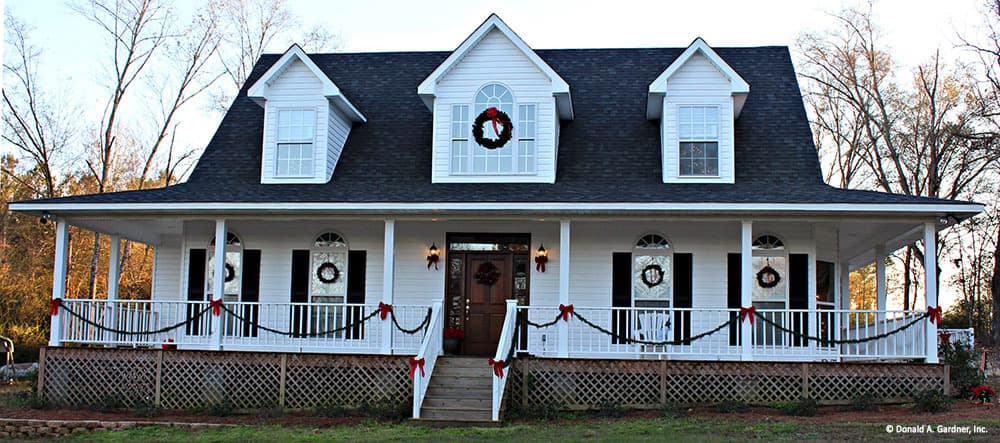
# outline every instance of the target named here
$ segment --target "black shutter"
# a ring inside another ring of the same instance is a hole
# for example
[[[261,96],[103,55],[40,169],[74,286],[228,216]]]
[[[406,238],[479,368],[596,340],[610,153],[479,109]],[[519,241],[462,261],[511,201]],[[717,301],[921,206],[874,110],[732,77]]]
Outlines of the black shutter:
[[[809,256],[806,254],[789,254],[789,273],[788,277],[789,291],[789,309],[808,309],[809,300],[808,279],[808,264]],[[792,316],[792,329],[800,334],[808,331],[808,316],[797,313]],[[808,341],[797,335],[793,337],[792,342],[794,346],[804,346],[808,344]]]
[[[188,267],[188,301],[205,301],[205,295],[206,249],[191,249],[189,253]],[[187,317],[186,334],[191,335],[200,335],[201,326],[202,319],[195,319],[196,315],[201,311],[202,305],[187,305]]]
[[[260,285],[261,257],[261,250],[244,250],[243,255],[243,264],[241,301],[247,303],[259,303]],[[257,337],[258,333],[259,306],[255,304],[244,304],[242,315],[248,321],[243,324],[243,336],[248,337]]]
[[[674,253],[674,300],[673,307],[678,308],[693,308],[693,256],[689,253]],[[675,313],[674,320],[674,341],[690,338],[691,334],[691,311],[683,311]]]
[[[728,301],[727,306],[731,309],[737,309],[741,307],[741,283],[742,279],[741,262],[741,254],[737,253],[728,253],[727,277]],[[739,337],[740,323],[736,322],[731,325],[729,329],[729,345],[734,346],[740,344]],[[730,321],[734,318],[738,318],[738,313],[734,312],[730,314]]]
[[[292,250],[292,257],[290,299],[291,303],[308,303],[308,290],[310,274],[309,264],[310,254],[309,250]],[[291,320],[293,336],[298,336],[303,333],[307,332],[304,329],[308,323],[307,319],[308,311],[304,306],[293,306],[291,309]]]
[[[362,304],[365,302],[366,290],[366,272],[367,256],[366,251],[348,251],[347,303],[352,304]],[[348,308],[347,313],[346,324],[352,324],[360,320],[365,314],[362,306]],[[348,339],[364,339],[364,325],[359,323],[353,328],[346,331]]]
[[[632,257],[631,253],[619,253],[613,253],[612,260],[612,307],[630,307],[632,302],[631,285],[631,275]],[[613,310],[612,325],[612,330],[619,338],[631,337],[630,326],[630,318],[628,310]],[[623,340],[612,337],[612,344],[624,344]]]

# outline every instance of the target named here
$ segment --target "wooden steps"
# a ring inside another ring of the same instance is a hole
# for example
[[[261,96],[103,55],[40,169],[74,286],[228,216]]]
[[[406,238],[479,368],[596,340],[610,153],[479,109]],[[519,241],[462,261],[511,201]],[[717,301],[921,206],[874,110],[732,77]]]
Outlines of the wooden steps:
[[[468,357],[442,356],[437,360],[421,410],[421,417],[418,422],[435,426],[497,426],[501,423],[492,421],[492,373],[485,357]]]

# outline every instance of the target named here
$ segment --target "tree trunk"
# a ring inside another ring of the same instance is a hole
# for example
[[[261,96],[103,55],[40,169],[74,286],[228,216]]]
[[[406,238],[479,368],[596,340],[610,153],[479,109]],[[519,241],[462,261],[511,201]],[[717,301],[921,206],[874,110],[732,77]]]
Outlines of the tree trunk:
[[[1000,344],[1000,227],[997,228],[997,240],[994,253],[993,274],[991,279],[992,311],[991,337],[993,345]]]

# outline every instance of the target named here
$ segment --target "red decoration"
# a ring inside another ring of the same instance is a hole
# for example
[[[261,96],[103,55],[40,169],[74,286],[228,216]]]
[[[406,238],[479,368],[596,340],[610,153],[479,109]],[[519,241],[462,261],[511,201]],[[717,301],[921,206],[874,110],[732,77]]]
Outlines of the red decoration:
[[[164,340],[161,346],[163,350],[171,350],[176,349],[176,344],[175,344],[173,339],[169,338]]]
[[[472,134],[477,144],[487,149],[496,149],[502,147],[512,139],[512,125],[510,117],[504,112],[494,107],[485,110],[478,115],[473,123]],[[492,122],[493,128],[498,138],[494,140],[484,137],[483,125],[488,120]],[[498,128],[498,124],[503,125],[502,129]]]
[[[495,284],[499,279],[501,274],[499,268],[491,262],[483,262],[477,269],[477,271],[474,275],[475,280],[476,278],[477,283],[489,286]]]
[[[438,264],[439,260],[439,256],[438,255],[434,255],[433,254],[427,256],[427,269],[430,269],[433,264],[435,270],[439,270]]]
[[[504,371],[503,373],[504,365],[504,360],[495,360],[492,358],[489,359],[489,365],[493,368],[494,376],[502,378],[504,375]]]
[[[214,316],[221,316],[221,309],[223,305],[223,299],[219,299],[214,299],[210,301],[210,305],[212,312]]]
[[[443,338],[453,338],[460,339],[464,338],[464,331],[460,329],[447,327],[449,328],[443,328]]]
[[[422,359],[416,359],[410,356],[409,361],[410,368],[409,375],[410,378],[414,378],[417,367],[420,371],[421,377],[426,377],[424,369],[425,359],[421,358]]]
[[[59,311],[59,307],[61,306],[62,300],[61,298],[57,298],[50,300],[50,316],[54,316],[58,315]]]
[[[392,310],[392,305],[390,304],[386,304],[382,302],[379,302],[380,318],[382,320],[386,320],[389,314]]]
[[[973,395],[973,399],[978,400],[978,402],[988,407],[992,404],[992,400],[996,393],[994,389],[985,384],[977,387],[972,390]]]
[[[927,311],[929,315],[929,319],[931,323],[935,323],[940,325],[942,318],[942,309],[941,305],[936,307],[927,307]]]
[[[536,264],[536,271],[542,272],[542,273],[546,272],[546,265],[548,261],[548,256],[536,256],[534,260]]]
[[[560,315],[563,317],[564,321],[568,322],[569,315],[573,313],[574,309],[572,304],[566,305],[560,304],[559,307]]]
[[[756,310],[755,306],[748,307],[750,308],[741,307],[739,312],[740,320],[741,322],[746,320],[747,317],[749,317],[750,324],[753,325],[754,323],[754,318]]]
[[[939,338],[942,344],[946,344],[950,343],[950,341],[951,333],[945,332],[939,332]]]

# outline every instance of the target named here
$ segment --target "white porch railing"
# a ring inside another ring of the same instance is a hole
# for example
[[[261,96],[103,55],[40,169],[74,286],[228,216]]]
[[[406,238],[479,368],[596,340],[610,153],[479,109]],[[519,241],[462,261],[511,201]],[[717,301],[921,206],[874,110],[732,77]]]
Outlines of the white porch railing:
[[[750,340],[753,359],[767,361],[818,361],[916,359],[925,358],[925,330],[928,322],[921,311],[789,310],[757,310]],[[567,328],[569,357],[584,358],[667,358],[697,360],[741,360],[739,309],[606,307],[574,307],[574,313],[608,332],[598,330],[575,317],[570,317]],[[557,357],[558,327],[537,328],[530,326],[526,329],[527,339],[518,344],[518,351],[540,356]],[[546,324],[560,313],[556,307],[519,306],[518,310],[533,324]],[[856,341],[842,344],[837,341]]]
[[[511,348],[518,346],[515,342],[516,330],[518,326],[518,308],[516,300],[507,300],[506,312],[496,353],[494,359],[495,364],[502,366],[505,364],[512,364],[511,360],[515,359],[516,352],[510,352]],[[492,393],[492,421],[499,421],[501,408],[509,373],[509,371],[505,371],[501,377],[497,375],[494,368],[490,367],[490,371],[494,371]]]
[[[379,319],[377,305],[356,304],[228,302],[224,304],[222,311],[222,347],[229,350],[340,353],[378,353],[385,338]],[[69,343],[146,347],[160,346],[193,349],[209,349],[212,330],[212,315],[209,302],[66,299],[62,301],[61,316],[62,342]],[[393,305],[392,315],[401,328],[416,329],[427,321],[429,307],[424,305]],[[392,327],[393,354],[417,353],[426,331],[426,327],[410,334]]]
[[[436,364],[437,357],[443,353],[443,304],[440,300],[432,304],[430,322],[419,351],[414,360],[423,362],[423,370],[416,369],[413,376],[414,386],[413,411],[413,418],[420,418],[420,412],[425,395]]]

